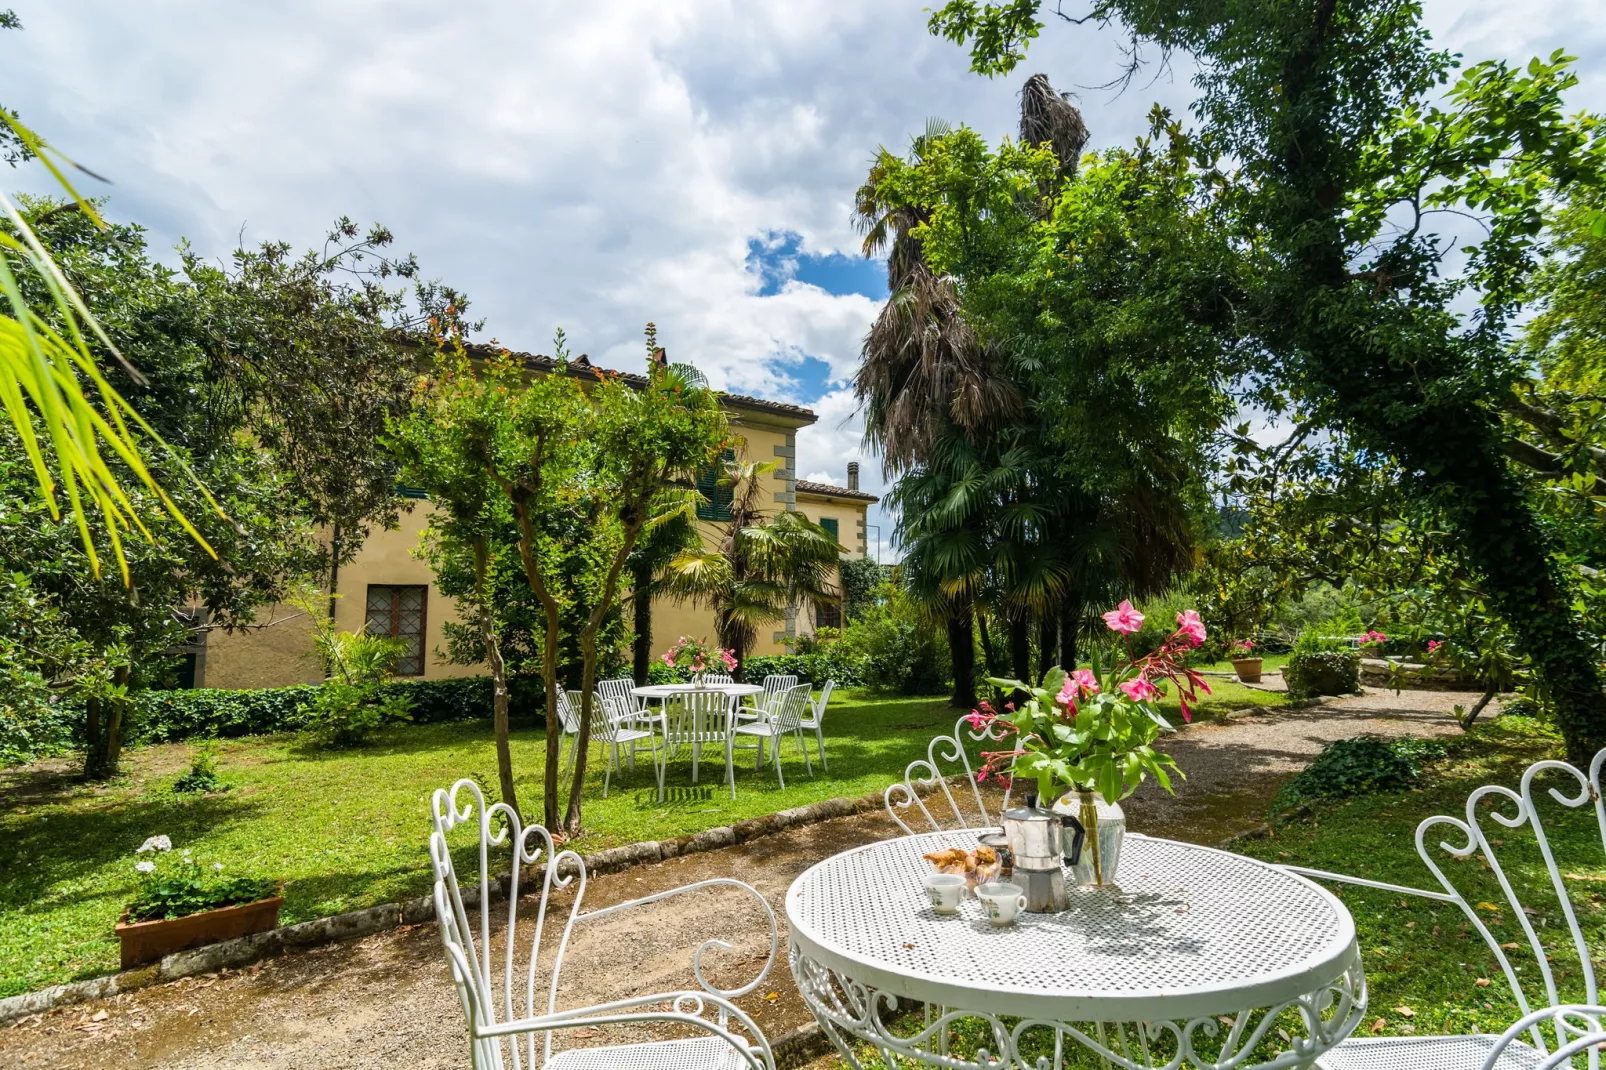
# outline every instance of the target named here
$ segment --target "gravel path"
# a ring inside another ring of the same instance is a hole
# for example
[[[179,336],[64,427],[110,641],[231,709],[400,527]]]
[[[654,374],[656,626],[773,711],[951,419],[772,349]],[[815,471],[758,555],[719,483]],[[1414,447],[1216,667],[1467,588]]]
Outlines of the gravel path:
[[[466,1067],[466,1034],[433,923],[278,958],[244,970],[157,986],[24,1020],[0,1032],[0,1065],[21,1068],[284,1068],[288,1070]],[[1459,732],[1447,712],[1462,696],[1443,692],[1372,692],[1309,709],[1240,716],[1229,721],[1191,726],[1168,740],[1166,748],[1188,774],[1173,798],[1148,785],[1124,805],[1136,830],[1210,844],[1259,822],[1276,788],[1331,740],[1363,734],[1431,736]],[[560,1007],[691,985],[690,952],[704,940],[717,935],[738,945],[715,978],[724,985],[753,976],[767,952],[767,930],[758,907],[727,891],[711,891],[580,929],[570,949]],[[713,876],[733,876],[753,884],[778,911],[786,887],[804,868],[838,851],[897,833],[885,814],[868,814],[796,829],[735,847],[593,878],[585,896],[590,909]],[[766,984],[741,1002],[773,1039],[810,1021],[786,971],[783,948]],[[560,1036],[559,1045],[617,1042],[628,1035],[591,1029]]]

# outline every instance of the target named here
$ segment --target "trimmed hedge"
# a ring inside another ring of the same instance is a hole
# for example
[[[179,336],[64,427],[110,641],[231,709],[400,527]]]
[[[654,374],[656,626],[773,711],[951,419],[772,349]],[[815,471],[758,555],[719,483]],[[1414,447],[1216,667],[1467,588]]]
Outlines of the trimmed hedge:
[[[1359,652],[1303,652],[1294,654],[1284,668],[1284,679],[1289,692],[1295,697],[1349,694],[1359,690],[1358,681],[1360,661]]]
[[[827,680],[834,680],[837,686],[857,686],[863,683],[857,666],[828,652],[821,653],[757,656],[746,659],[743,672],[749,681],[760,682],[767,675],[796,675],[799,680],[819,686]]]
[[[139,695],[131,733],[133,742],[166,742],[198,736],[236,737],[294,730],[302,727],[298,707],[311,703],[321,685],[243,690],[201,689],[144,692]],[[490,677],[476,676],[428,681],[396,681],[386,685],[381,692],[402,692],[412,699],[412,723],[462,722],[490,718],[492,701]],[[510,711],[513,716],[542,716],[542,692],[539,680],[521,679],[511,681]]]

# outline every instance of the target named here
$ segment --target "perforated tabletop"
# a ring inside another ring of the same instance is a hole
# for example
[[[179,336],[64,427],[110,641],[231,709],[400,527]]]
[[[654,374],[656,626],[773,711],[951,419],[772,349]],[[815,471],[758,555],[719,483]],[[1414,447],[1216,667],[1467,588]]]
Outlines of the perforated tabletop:
[[[844,852],[808,869],[790,887],[785,904],[792,941],[809,957],[840,974],[888,992],[939,1005],[1067,1020],[1127,1021],[1212,1015],[1275,1005],[1317,992],[1356,965],[1355,929],[1349,913],[1331,894],[1303,878],[1226,851],[1129,834],[1120,860],[1119,891],[1072,887],[1070,909],[1060,914],[1023,914],[1018,925],[1001,928],[990,925],[979,902],[968,897],[957,916],[935,915],[922,888],[932,866],[921,856],[946,847],[975,847],[978,834],[975,830],[903,837]]]

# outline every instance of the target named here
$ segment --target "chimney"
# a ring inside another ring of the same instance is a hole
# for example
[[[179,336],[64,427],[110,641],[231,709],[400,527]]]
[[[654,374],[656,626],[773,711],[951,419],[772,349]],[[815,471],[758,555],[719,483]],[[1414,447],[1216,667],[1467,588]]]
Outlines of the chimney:
[[[847,465],[847,489],[854,491],[859,490],[859,463],[855,461],[850,461]]]

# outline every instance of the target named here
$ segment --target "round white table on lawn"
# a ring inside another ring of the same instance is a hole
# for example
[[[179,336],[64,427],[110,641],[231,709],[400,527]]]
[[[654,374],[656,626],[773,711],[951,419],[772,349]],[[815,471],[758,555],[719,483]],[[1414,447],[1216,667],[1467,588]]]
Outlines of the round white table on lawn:
[[[1021,914],[1013,926],[994,927],[977,899],[966,897],[957,915],[937,915],[922,886],[933,869],[923,854],[945,848],[977,846],[977,830],[903,837],[844,852],[813,866],[792,884],[786,899],[792,969],[803,997],[833,1043],[854,1068],[866,1044],[889,1064],[1036,1070],[1061,1066],[1077,1046],[1126,1068],[1225,1067],[1254,1070],[1307,1066],[1357,1028],[1366,1010],[1366,992],[1353,921],[1337,898],[1309,881],[1264,863],[1215,849],[1136,835],[1126,837],[1116,889],[1071,888],[1071,907],[1061,914]],[[899,999],[927,1005],[922,1014]]]
[[[696,717],[688,721],[684,717],[671,721],[667,715],[659,722],[663,727],[665,748],[675,754],[689,749],[692,763],[692,783],[698,782],[702,746],[704,742],[713,742],[712,736],[717,735],[728,746],[726,738],[734,728],[734,719],[727,720],[718,733],[705,731],[700,710]],[[740,698],[761,694],[764,689],[759,685],[740,683],[705,685],[698,687],[687,684],[648,685],[632,688],[632,694],[641,699],[649,701],[656,700],[667,707],[668,700],[695,691],[718,691],[739,704]]]
[[[640,698],[655,700],[661,700],[699,689],[689,683],[685,684],[649,685],[632,688],[632,694]],[[762,693],[764,688],[759,685],[731,683],[733,684],[705,685],[700,690],[716,690],[740,698]]]

